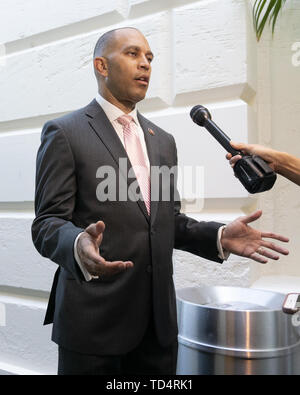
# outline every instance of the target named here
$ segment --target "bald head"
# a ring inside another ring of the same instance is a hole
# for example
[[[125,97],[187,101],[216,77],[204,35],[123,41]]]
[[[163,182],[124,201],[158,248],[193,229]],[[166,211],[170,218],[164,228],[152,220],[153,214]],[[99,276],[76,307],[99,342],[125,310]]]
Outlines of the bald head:
[[[118,33],[126,33],[126,30],[139,32],[141,35],[140,31],[134,28],[130,27],[123,27],[125,28],[120,28],[112,30],[108,32],[107,32],[100,37],[97,42],[94,50],[94,54],[93,58],[101,57],[105,56],[110,53],[111,49],[112,50],[117,39]]]

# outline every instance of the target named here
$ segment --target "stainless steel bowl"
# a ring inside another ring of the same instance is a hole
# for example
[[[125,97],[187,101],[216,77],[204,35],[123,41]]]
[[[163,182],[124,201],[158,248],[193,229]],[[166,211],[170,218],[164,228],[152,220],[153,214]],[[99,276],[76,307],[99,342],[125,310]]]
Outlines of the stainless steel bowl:
[[[177,290],[177,303],[179,334],[179,346],[177,370],[177,374],[300,374],[300,333],[299,328],[292,325],[292,316],[282,313],[282,304],[286,295],[277,293],[238,287],[210,287],[202,286]]]

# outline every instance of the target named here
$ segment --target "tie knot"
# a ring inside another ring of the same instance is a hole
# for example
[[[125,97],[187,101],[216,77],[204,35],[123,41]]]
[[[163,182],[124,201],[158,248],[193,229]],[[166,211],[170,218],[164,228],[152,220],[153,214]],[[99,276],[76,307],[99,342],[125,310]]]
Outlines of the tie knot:
[[[133,117],[129,115],[124,115],[120,116],[117,120],[123,127],[128,126],[129,126],[132,121],[133,121]]]

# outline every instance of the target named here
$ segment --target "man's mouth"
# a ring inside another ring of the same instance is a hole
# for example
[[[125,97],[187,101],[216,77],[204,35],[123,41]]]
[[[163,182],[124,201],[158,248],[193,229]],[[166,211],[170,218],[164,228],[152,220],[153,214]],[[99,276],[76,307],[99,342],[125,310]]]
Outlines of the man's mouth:
[[[142,77],[138,77],[134,79],[140,84],[144,86],[148,86],[149,84],[149,77],[144,76],[140,76]]]

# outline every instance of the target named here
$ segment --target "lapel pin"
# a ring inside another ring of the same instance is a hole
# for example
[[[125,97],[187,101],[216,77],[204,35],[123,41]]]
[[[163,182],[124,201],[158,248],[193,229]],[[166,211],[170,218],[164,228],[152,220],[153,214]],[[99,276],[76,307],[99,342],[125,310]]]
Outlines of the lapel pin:
[[[153,130],[149,128],[148,131],[152,136],[155,136],[155,132]]]

